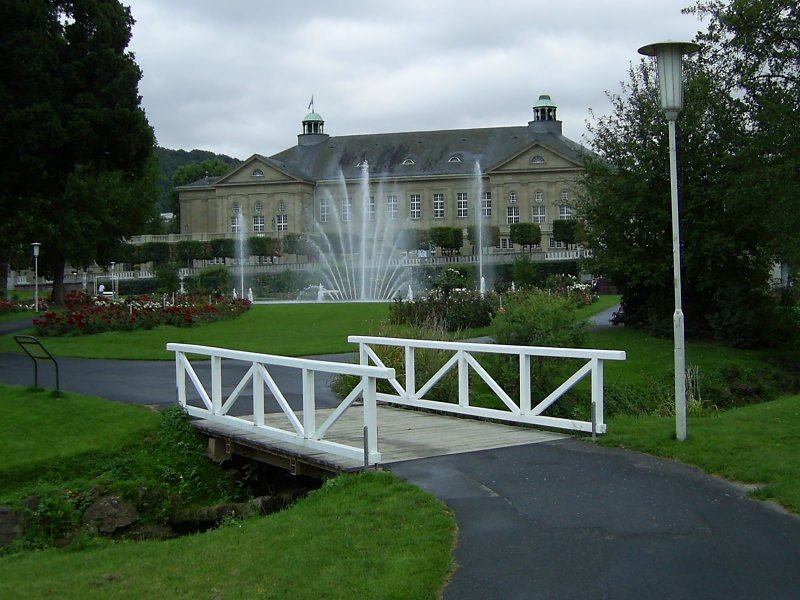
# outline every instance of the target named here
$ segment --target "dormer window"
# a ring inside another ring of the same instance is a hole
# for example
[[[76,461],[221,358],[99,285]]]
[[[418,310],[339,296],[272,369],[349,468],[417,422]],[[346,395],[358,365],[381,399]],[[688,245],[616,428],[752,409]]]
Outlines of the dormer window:
[[[368,162],[365,158],[365,160],[363,160],[356,165],[356,167],[361,168],[368,166]]]
[[[252,177],[264,177],[264,172],[260,169],[255,169],[251,174]]]
[[[448,159],[449,164],[450,163],[458,163],[462,162],[460,157],[456,155],[452,156]]]
[[[408,157],[402,161],[402,165],[413,165],[416,163],[415,162],[412,158]]]
[[[530,162],[533,164],[545,164],[545,160],[543,156],[539,155],[534,155],[536,156],[533,156]]]

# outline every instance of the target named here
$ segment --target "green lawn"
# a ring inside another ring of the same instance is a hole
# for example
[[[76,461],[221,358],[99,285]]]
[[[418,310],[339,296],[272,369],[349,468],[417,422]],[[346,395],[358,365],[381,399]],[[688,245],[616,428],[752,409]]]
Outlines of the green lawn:
[[[353,334],[369,334],[377,331],[378,325],[388,314],[390,303],[361,303],[355,304],[314,303],[310,304],[280,304],[254,305],[244,315],[232,320],[218,322],[198,327],[182,328],[163,326],[150,331],[110,332],[88,336],[68,337],[43,337],[39,339],[54,356],[89,358],[166,360],[175,357],[164,348],[168,342],[188,343],[291,356],[303,356],[355,351],[355,346],[347,342],[347,336]],[[0,351],[18,351],[12,336],[1,336]]]
[[[620,416],[609,419],[608,426],[609,433],[601,438],[601,444],[627,448],[665,457],[674,458],[730,480],[763,485],[755,495],[775,500],[796,513],[800,513],[800,408],[800,396],[786,396],[774,401],[748,406],[701,417],[689,417],[687,425],[688,439],[679,443],[675,438],[675,420],[667,417],[636,417]]]
[[[107,543],[92,549],[70,552],[55,550],[21,553],[0,558],[0,598],[122,599],[161,598],[179,599],[216,598],[304,599],[321,598],[349,600],[359,598],[437,599],[452,568],[451,552],[455,539],[455,522],[444,506],[430,495],[385,473],[371,473],[337,478],[287,510],[268,516],[234,523],[206,533],[163,542]]]
[[[234,522],[216,530],[163,542],[122,542],[81,540],[81,545],[65,550],[23,550],[0,556],[0,598],[244,598],[437,598],[452,570],[452,550],[455,540],[455,521],[445,506],[433,497],[385,472],[336,478],[289,509],[270,516]],[[40,489],[63,497],[65,484],[76,494],[100,462],[112,468],[93,484],[109,490],[121,477],[139,482],[134,471],[143,467],[138,455],[144,438],[159,446],[156,430],[163,427],[160,415],[145,408],[119,404],[69,393],[57,398],[47,392],[0,385],[0,408],[4,416],[0,426],[5,448],[0,466],[0,486],[4,502],[14,503],[15,494],[23,498]],[[188,481],[195,472],[171,463],[161,469]],[[166,449],[185,455],[187,443],[180,439]],[[164,461],[168,454],[153,451],[153,462]]]

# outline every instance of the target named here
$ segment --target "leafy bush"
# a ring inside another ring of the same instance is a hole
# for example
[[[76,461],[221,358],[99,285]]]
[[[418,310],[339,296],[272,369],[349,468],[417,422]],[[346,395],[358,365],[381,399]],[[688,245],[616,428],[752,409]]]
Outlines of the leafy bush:
[[[576,320],[574,313],[576,307],[565,299],[539,291],[520,292],[507,296],[503,307],[499,309],[492,326],[495,341],[500,344],[527,346],[542,346],[572,348],[582,346],[585,340],[585,322]],[[571,360],[553,358],[532,357],[531,362],[532,399],[542,400],[559,385],[574,368]],[[519,376],[519,365],[517,356],[498,355],[487,358],[486,362],[499,384],[510,394],[517,395]],[[549,409],[549,415],[575,417],[574,398],[563,397]]]
[[[195,292],[202,294],[226,294],[233,288],[231,273],[222,265],[217,267],[209,267],[201,271],[197,278],[195,285]]]
[[[432,324],[450,332],[486,326],[490,324],[495,311],[496,298],[488,296],[483,298],[478,292],[453,290],[447,293],[440,290],[434,290],[425,297],[417,300],[397,300],[390,308],[389,322],[395,324],[401,324],[423,328]]]

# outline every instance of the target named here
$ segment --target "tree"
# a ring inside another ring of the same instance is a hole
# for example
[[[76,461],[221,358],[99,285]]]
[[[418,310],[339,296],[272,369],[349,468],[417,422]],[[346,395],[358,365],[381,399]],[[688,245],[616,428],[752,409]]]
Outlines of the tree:
[[[156,167],[153,158],[154,135],[141,108],[137,85],[142,73],[127,50],[133,22],[129,9],[112,0],[10,0],[0,3],[0,172],[4,183],[0,191],[0,210],[4,216],[0,230],[0,262],[5,262],[12,248],[35,241],[43,243],[39,266],[53,274],[53,300],[63,302],[63,275],[67,259],[82,265],[95,259],[103,263],[123,238],[141,230],[154,211]]]
[[[796,160],[800,152],[800,22],[800,9],[796,0],[702,0],[686,11],[708,20],[708,30],[699,34],[698,39],[704,46],[704,52],[723,77],[727,86],[741,94],[747,106],[748,124],[753,133],[744,149],[753,168],[741,182],[745,194],[768,199],[771,212],[781,216],[773,221],[773,233],[769,238],[775,242],[774,253],[795,266],[800,263],[800,212],[797,191],[800,186],[800,169]]]
[[[440,247],[445,254],[452,254],[460,250],[463,245],[463,232],[460,228],[448,227],[435,227],[430,229],[430,242],[434,245]]]
[[[747,145],[746,106],[730,93],[716,72],[700,62],[686,62],[685,105],[679,119],[680,177],[683,286],[687,333],[710,330],[727,342],[743,346],[764,340],[769,303],[766,293],[771,254],[765,240],[769,239],[768,213],[753,208],[767,203],[752,197],[743,202],[740,192],[741,174],[752,168],[742,150]],[[609,95],[613,108],[612,115],[596,119],[590,128],[597,157],[588,156],[582,184],[586,191],[577,205],[595,258],[589,263],[593,272],[609,277],[623,290],[623,323],[669,331],[673,308],[672,253],[667,129],[660,108],[653,63],[643,61],[630,69],[628,82],[620,95]]]
[[[477,225],[470,225],[467,229],[467,239],[473,247],[473,255],[480,242],[481,248],[481,253],[484,253],[483,248],[486,248],[499,245],[500,231],[498,226],[485,224],[481,224],[480,231]]]
[[[510,227],[510,238],[512,243],[524,246],[528,246],[531,252],[534,245],[541,244],[541,230],[538,224],[524,222],[520,223],[513,223]]]
[[[557,241],[570,245],[582,242],[585,235],[582,229],[580,221],[575,219],[558,219],[553,222],[553,228],[552,237]]]

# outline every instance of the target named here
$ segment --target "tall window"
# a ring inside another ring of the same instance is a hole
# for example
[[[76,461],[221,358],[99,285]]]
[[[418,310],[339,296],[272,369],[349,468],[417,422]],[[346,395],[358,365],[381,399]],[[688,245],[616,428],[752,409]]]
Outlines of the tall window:
[[[241,224],[238,215],[230,217],[230,233],[241,233]]]
[[[546,222],[546,208],[543,206],[533,206],[532,211],[532,222],[536,224],[542,224]]]
[[[461,218],[465,218],[469,216],[468,198],[468,194],[465,192],[458,192],[457,195],[457,217]]]
[[[421,196],[417,194],[410,194],[410,219],[421,219]]]
[[[544,192],[542,191],[536,191],[534,197],[535,202],[538,204],[542,203],[544,200]]]
[[[396,195],[388,195],[387,198],[387,213],[390,220],[396,220],[399,216],[398,199]]]
[[[265,231],[265,217],[262,215],[255,215],[253,218],[253,232],[259,234],[263,234]]]
[[[374,196],[370,196],[368,200],[368,221],[374,221],[376,217],[376,209],[375,200]]]
[[[321,223],[325,223],[329,221],[330,205],[330,199],[326,197],[320,199],[319,214],[319,220]]]
[[[509,203],[513,204],[517,203],[517,192],[513,191],[509,193]]]
[[[514,224],[520,222],[520,217],[519,206],[508,206],[507,209],[507,224]]]
[[[572,209],[568,206],[562,204],[559,208],[559,219],[565,220],[569,220],[573,218]]]
[[[487,218],[491,217],[492,213],[492,199],[491,192],[485,191],[487,192],[483,192],[481,200],[481,213],[482,217]]]
[[[433,219],[443,219],[445,216],[445,208],[444,193],[434,193],[433,198]]]
[[[502,249],[513,249],[514,245],[509,238],[505,237],[500,237],[496,247]]]
[[[562,202],[566,202],[569,201],[569,191],[567,190],[562,190],[560,193],[560,198]]]
[[[277,231],[288,231],[288,215],[284,214],[279,214],[276,218]]]
[[[343,199],[342,204],[342,213],[341,218],[343,222],[350,222],[352,215],[352,199],[348,196]]]

